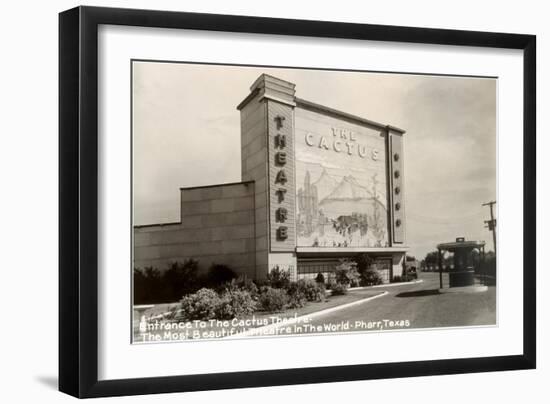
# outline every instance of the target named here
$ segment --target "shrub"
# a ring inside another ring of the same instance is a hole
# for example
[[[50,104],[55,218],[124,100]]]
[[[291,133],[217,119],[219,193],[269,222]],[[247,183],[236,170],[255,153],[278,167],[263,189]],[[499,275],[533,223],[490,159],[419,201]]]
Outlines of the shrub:
[[[361,277],[361,286],[369,286],[378,285],[383,283],[383,280],[378,271],[374,269],[371,269],[364,272]]]
[[[322,284],[326,283],[325,282],[325,278],[323,274],[324,273],[318,273],[315,279],[316,282]]]
[[[267,277],[267,281],[268,285],[272,288],[281,289],[287,289],[290,284],[290,272],[282,270],[278,265],[273,267],[269,273]]]
[[[282,311],[286,306],[288,302],[288,296],[286,290],[278,288],[273,288],[268,286],[262,288],[259,298],[259,302],[262,308],[267,311]]]
[[[247,291],[255,299],[257,299],[259,293],[258,288],[255,282],[245,276],[230,280],[230,282],[226,282],[223,286],[222,291],[233,291],[240,290]]]
[[[296,282],[297,287],[305,297],[307,301],[324,301],[326,293],[324,283],[319,283],[311,279],[301,279]]]
[[[234,271],[229,267],[225,265],[221,264],[213,264],[209,269],[206,278],[205,284],[212,288],[220,288],[226,283],[238,277],[237,276]]]
[[[392,279],[392,283],[397,283],[402,282],[402,277],[398,275],[394,275]]]
[[[340,260],[340,263],[336,267],[334,273],[334,279],[337,283],[346,285],[346,287],[359,285],[359,274],[356,269],[357,265],[356,263],[348,260]]]
[[[215,319],[217,314],[219,313],[222,305],[223,304],[218,294],[213,289],[203,288],[194,293],[183,297],[180,302],[180,316],[185,320],[202,320]]]
[[[298,282],[291,282],[288,287],[286,291],[288,297],[287,308],[299,308],[303,307],[307,303],[307,299],[304,290]]]
[[[330,274],[329,279],[329,286],[332,292],[332,296],[338,295],[342,295],[347,294],[347,289],[351,286],[357,286],[359,283],[359,274],[357,270],[357,263],[344,259],[336,266],[336,267],[333,273]]]
[[[340,283],[333,281],[329,285],[333,296],[339,295],[343,295],[347,294],[348,290],[348,286],[345,284]]]
[[[307,301],[303,297],[295,296],[288,296],[288,300],[285,306],[285,308],[292,309],[296,309],[304,307]]]
[[[256,309],[257,304],[250,293],[245,290],[234,290],[230,291],[228,290],[223,292],[220,298],[220,304],[216,312],[216,319],[232,319],[252,314]]]
[[[361,274],[370,269],[374,261],[372,257],[366,253],[362,253],[357,255],[354,259],[354,260],[357,264],[357,269],[360,274]]]
[[[213,290],[207,288],[203,288],[193,294],[187,295],[182,298],[175,318],[186,320],[230,319],[251,314],[256,310],[257,304],[248,291],[242,290],[225,291],[220,295]]]
[[[379,274],[377,270],[373,267],[374,259],[369,255],[365,253],[361,253],[355,257],[355,261],[357,264],[357,269],[360,277],[359,282],[360,286],[368,286],[377,285],[383,283],[382,279]]]

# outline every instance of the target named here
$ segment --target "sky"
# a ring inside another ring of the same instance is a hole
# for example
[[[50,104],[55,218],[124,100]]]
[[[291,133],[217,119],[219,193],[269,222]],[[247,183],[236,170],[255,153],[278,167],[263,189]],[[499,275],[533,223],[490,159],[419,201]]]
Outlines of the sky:
[[[266,73],[296,84],[297,97],[372,120],[404,129],[404,189],[407,243],[410,248],[409,254],[421,259],[440,242],[454,241],[456,237],[487,241],[487,250],[492,250],[492,234],[484,227],[490,211],[481,204],[496,199],[497,187],[496,174],[497,170],[496,105],[497,79],[362,72],[352,72],[256,67],[203,65],[180,63],[134,62],[133,69],[134,225],[180,221],[179,188],[241,181],[240,134],[240,114],[236,107],[249,93],[249,88],[260,74]]]

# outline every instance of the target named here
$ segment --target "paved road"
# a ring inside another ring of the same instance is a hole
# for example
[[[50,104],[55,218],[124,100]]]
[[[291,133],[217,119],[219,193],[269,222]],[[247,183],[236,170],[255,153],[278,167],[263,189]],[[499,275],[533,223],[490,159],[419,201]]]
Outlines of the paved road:
[[[321,326],[328,323],[336,324],[349,320],[353,325],[357,321],[362,321],[366,324],[371,323],[374,327],[381,326],[385,329],[392,328],[413,328],[488,325],[496,325],[496,294],[495,287],[489,287],[488,292],[441,294],[437,293],[439,286],[439,278],[437,273],[421,273],[420,277],[424,282],[411,285],[395,286],[381,289],[389,291],[387,295],[363,304],[315,318],[312,324]],[[388,321],[383,320],[398,322],[391,327]],[[356,331],[368,331],[368,329],[360,328]],[[408,327],[404,321],[409,321]]]

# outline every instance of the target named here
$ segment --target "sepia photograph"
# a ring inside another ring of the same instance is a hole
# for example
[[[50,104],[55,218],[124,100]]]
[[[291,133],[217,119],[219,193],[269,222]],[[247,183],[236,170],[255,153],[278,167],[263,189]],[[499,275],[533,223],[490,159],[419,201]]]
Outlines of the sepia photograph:
[[[457,327],[497,327],[497,106],[498,78],[482,77],[195,63],[180,61],[131,60],[132,224],[132,342],[136,344],[246,338],[293,337],[334,334],[415,331]]]

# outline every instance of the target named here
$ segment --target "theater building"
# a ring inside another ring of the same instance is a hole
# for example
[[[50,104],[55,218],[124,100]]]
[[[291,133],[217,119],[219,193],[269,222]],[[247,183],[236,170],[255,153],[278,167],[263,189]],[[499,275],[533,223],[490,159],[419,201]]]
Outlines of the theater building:
[[[237,107],[241,117],[241,154],[242,182],[199,187],[181,188],[181,222],[134,227],[134,267],[139,268],[150,266],[163,269],[173,262],[193,258],[198,260],[201,267],[207,268],[213,263],[230,265],[236,272],[262,280],[275,265],[289,271],[294,279],[330,272],[340,258],[349,258],[362,253],[370,254],[386,283],[395,275],[402,275],[404,258],[407,250],[405,236],[405,212],[403,178],[403,130],[297,98],[295,84],[263,74],[251,86],[250,93]]]

